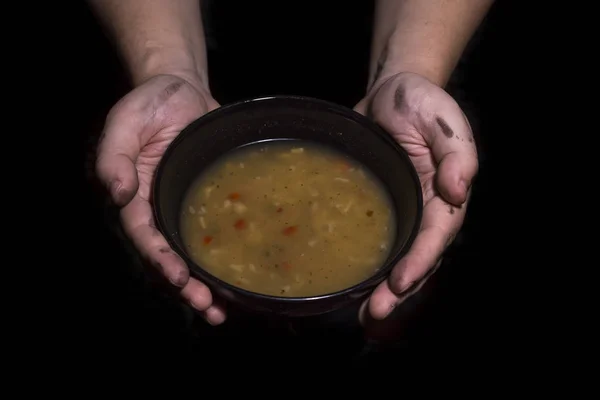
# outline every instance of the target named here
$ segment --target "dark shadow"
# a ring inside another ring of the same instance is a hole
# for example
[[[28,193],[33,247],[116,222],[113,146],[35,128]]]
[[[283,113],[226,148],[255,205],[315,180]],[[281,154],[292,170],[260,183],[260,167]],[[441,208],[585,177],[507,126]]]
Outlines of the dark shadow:
[[[99,335],[126,359],[145,354],[150,347],[155,355],[173,356],[173,347],[201,353],[209,350],[216,357],[224,351],[233,349],[246,355],[274,344],[295,348],[295,355],[307,354],[307,348],[320,349],[314,340],[299,343],[297,338],[284,335],[263,336],[253,345],[239,339],[239,328],[234,333],[227,326],[211,329],[202,322],[192,321],[190,313],[182,310],[179,304],[159,290],[147,279],[119,234],[116,216],[93,177],[94,146],[109,108],[130,88],[111,45],[83,1],[74,6],[78,13],[83,30],[74,40],[87,42],[86,47],[77,46],[79,67],[87,70],[90,78],[80,96],[86,106],[81,116],[84,129],[79,132],[81,143],[81,159],[84,173],[86,219],[90,228],[89,254],[94,254],[94,265],[103,272],[95,278],[91,298],[101,299],[89,304],[89,313],[84,317],[91,328],[90,335]],[[249,97],[272,94],[298,94],[325,99],[351,107],[362,97],[366,84],[372,10],[372,2],[348,2],[341,19],[338,8],[319,7],[317,12],[306,2],[275,2],[266,7],[260,2],[236,2],[219,0],[209,4],[206,9],[211,85],[215,98],[223,104]],[[489,326],[484,321],[495,316],[482,314],[481,305],[490,296],[491,276],[486,270],[486,254],[490,249],[491,215],[490,206],[492,189],[488,171],[502,148],[497,137],[501,128],[503,92],[492,73],[504,60],[507,26],[499,23],[508,13],[508,2],[498,2],[471,44],[448,87],[472,121],[481,155],[481,169],[473,190],[472,201],[464,228],[423,296],[416,297],[409,309],[419,310],[406,317],[406,328],[391,345],[382,350],[378,346],[364,347],[361,331],[354,331],[344,349],[351,349],[350,357],[370,348],[362,361],[379,361],[395,354],[388,349],[414,354],[424,351],[457,351],[457,346],[464,350],[470,342],[488,334]],[[265,335],[285,328],[272,329],[268,322],[253,320],[240,326],[261,326],[247,335]],[[345,353],[343,349],[334,352],[336,358]]]

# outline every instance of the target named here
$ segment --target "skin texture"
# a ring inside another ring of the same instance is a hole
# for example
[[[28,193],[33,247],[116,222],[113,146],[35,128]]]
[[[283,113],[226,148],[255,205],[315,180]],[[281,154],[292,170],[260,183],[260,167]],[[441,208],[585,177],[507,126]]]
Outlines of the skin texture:
[[[406,71],[420,74],[438,86],[444,87],[460,58],[468,42],[492,5],[494,0],[376,0],[376,6],[370,65],[369,90],[393,75]]]
[[[424,196],[424,214],[420,231],[408,254],[395,266],[388,280],[379,285],[361,309],[359,317],[364,325],[370,321],[379,324],[393,312],[395,308],[420,288],[439,265],[444,251],[452,242],[463,223],[468,201],[471,183],[478,169],[477,154],[470,125],[460,107],[443,89],[470,39],[493,3],[493,0],[377,0],[370,67],[370,77],[366,96],[356,105],[355,110],[372,118],[392,135],[408,153],[419,174]]]
[[[389,279],[377,288],[361,310],[362,321],[367,313],[374,320],[382,320],[409,295],[415,292],[438,263],[444,250],[453,239],[464,219],[471,182],[477,170],[477,157],[471,129],[459,106],[443,89],[467,43],[489,8],[492,0],[378,0],[376,9],[369,84],[365,98],[356,105],[356,110],[372,118],[387,130],[408,152],[419,173],[424,194],[425,208],[421,230],[411,250],[395,268]],[[226,321],[225,310],[204,284],[190,277],[185,264],[169,247],[155,225],[149,200],[152,177],[165,149],[186,125],[203,114],[219,106],[210,94],[204,37],[198,0],[88,0],[116,44],[128,70],[135,88],[116,104],[108,115],[98,151],[96,170],[115,203],[121,207],[121,219],[124,229],[142,256],[178,290],[182,298],[201,313],[209,323],[216,325]]]
[[[175,75],[158,75],[151,78],[128,94],[113,107],[107,118],[102,139],[98,147],[97,171],[100,178],[106,185],[115,203],[121,207],[120,217],[124,230],[144,259],[180,290],[181,297],[205,316],[210,323],[218,324],[224,321],[225,316],[223,308],[213,303],[211,293],[205,285],[190,276],[185,264],[176,253],[171,250],[162,234],[156,229],[152,209],[149,201],[153,176],[158,163],[167,147],[183,128],[203,114],[219,106],[207,93],[197,89],[195,85]]]
[[[195,0],[90,0],[90,4],[115,41],[128,69],[135,88],[116,104],[108,114],[98,149],[96,171],[116,204],[121,207],[121,221],[125,231],[143,258],[172,284],[184,300],[204,316],[207,321],[215,326],[225,321],[225,311],[223,306],[214,301],[208,288],[202,283],[190,277],[186,265],[169,247],[165,239],[156,228],[150,203],[150,187],[155,169],[166,148],[185,126],[205,113],[219,106],[210,93],[207,83],[206,55],[199,3]]]
[[[422,284],[423,278],[435,267],[447,246],[451,243],[463,223],[467,204],[469,189],[478,167],[476,148],[471,130],[457,103],[443,90],[418,74],[403,72],[390,78],[375,90],[373,96],[358,104],[356,110],[371,117],[395,138],[408,153],[418,173],[423,191],[424,211],[421,229],[410,250],[394,269],[388,280],[382,283],[373,293],[366,309],[375,320],[385,319],[393,309],[414,292],[414,285]]]

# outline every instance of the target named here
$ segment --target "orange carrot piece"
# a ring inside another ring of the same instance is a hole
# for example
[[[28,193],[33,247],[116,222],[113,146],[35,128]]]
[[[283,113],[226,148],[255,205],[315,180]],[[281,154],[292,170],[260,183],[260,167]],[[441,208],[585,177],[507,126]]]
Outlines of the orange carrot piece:
[[[247,225],[245,220],[244,219],[240,219],[235,222],[234,227],[235,228],[239,230],[245,229]]]
[[[211,236],[205,236],[203,239],[204,244],[207,245],[211,243],[213,239],[213,237]]]
[[[292,235],[298,230],[297,226],[291,226],[284,228],[282,232],[284,235],[288,236]]]
[[[238,193],[236,192],[232,192],[234,193],[229,194],[228,198],[231,200],[237,200],[242,196]]]

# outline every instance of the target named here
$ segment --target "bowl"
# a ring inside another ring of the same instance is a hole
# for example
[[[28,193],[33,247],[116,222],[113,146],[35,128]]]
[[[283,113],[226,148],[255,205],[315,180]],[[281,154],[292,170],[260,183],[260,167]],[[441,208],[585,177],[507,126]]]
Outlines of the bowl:
[[[366,298],[375,287],[387,277],[393,267],[409,249],[420,227],[423,206],[420,182],[415,169],[407,154],[390,135],[369,119],[346,107],[317,99],[292,96],[275,96],[251,99],[223,106],[199,118],[184,129],[165,151],[156,171],[152,197],[157,226],[172,247],[188,265],[192,276],[205,283],[213,293],[246,310],[282,317],[308,317],[332,312],[351,305]],[[257,142],[284,139],[306,140],[329,146],[350,156],[368,168],[380,179],[390,196],[397,215],[396,236],[385,264],[372,276],[356,285],[337,292],[308,297],[282,297],[259,294],[229,284],[210,274],[188,256],[180,234],[180,212],[186,192],[201,172],[226,153],[242,146]]]

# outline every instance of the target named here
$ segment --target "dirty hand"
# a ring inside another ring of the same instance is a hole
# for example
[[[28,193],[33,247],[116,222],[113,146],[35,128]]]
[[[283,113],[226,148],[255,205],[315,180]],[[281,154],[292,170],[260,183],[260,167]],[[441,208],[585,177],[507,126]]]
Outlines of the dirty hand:
[[[180,295],[193,307],[202,313],[208,322],[215,325],[225,321],[225,311],[214,303],[209,289],[201,282],[189,276],[189,271],[185,263],[169,246],[162,234],[156,229],[150,199],[154,172],[164,152],[173,139],[191,122],[219,105],[211,96],[209,90],[195,77],[183,77],[172,75],[157,75],[137,87],[121,99],[109,112],[99,145],[96,170],[100,179],[108,190],[112,199],[121,208],[120,212],[122,227],[143,258],[159,271],[173,285],[180,291]]]
[[[420,230],[410,250],[393,269],[388,279],[378,286],[361,309],[361,321],[365,320],[367,310],[374,320],[383,320],[405,299],[420,288],[430,274],[439,264],[443,252],[452,241],[463,223],[472,181],[478,169],[477,152],[469,122],[459,106],[448,93],[422,76],[412,73],[403,72],[374,84],[367,96],[356,105],[355,110],[371,118],[396,139],[409,155],[419,176],[422,188],[424,209]]]

